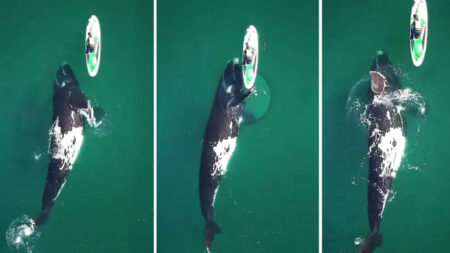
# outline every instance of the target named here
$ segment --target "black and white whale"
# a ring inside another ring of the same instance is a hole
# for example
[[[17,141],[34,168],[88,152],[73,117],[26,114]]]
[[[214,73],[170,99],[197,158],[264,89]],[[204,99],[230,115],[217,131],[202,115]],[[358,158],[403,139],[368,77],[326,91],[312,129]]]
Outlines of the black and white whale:
[[[404,122],[400,111],[393,102],[389,99],[389,95],[400,88],[400,83],[388,55],[380,51],[374,60],[370,70],[371,80],[371,101],[368,106],[367,111],[367,118],[369,167],[368,198],[368,214],[370,230],[370,234],[361,248],[359,252],[364,253],[373,252],[376,247],[381,246],[382,239],[380,231],[383,213],[387,200],[392,188],[392,184],[401,163],[405,148],[406,141],[404,127]]]
[[[237,59],[233,61],[229,61],[224,72],[217,89],[213,105],[204,136],[199,177],[199,187],[200,201],[202,214],[206,221],[204,232],[207,251],[209,252],[216,233],[222,232],[214,220],[214,203],[222,176],[226,173],[228,163],[235,149],[239,130],[240,119],[245,101],[255,90],[254,88],[246,89],[243,82],[242,72],[242,68]]]
[[[93,109],[90,102],[80,89],[78,82],[71,68],[68,64],[64,64],[58,69],[53,86],[54,91],[53,100],[53,123],[49,132],[49,150],[50,158],[46,182],[42,202],[42,206],[41,211],[37,217],[33,219],[25,215],[14,220],[8,228],[6,235],[6,239],[9,246],[14,249],[26,248],[27,252],[31,252],[33,246],[33,242],[37,237],[36,229],[46,221],[56,199],[60,193],[64,185],[81,148],[83,141],[84,122],[83,118],[92,126],[98,127],[102,122],[96,122]]]
[[[63,64],[58,70],[55,79],[54,85],[53,108],[53,123],[49,133],[49,147],[50,159],[48,167],[48,171],[42,203],[42,208],[40,213],[34,221],[34,225],[38,226],[43,224],[46,220],[53,206],[54,202],[60,193],[64,185],[82,146],[83,140],[84,122],[82,117],[83,115],[90,124],[99,125],[96,122],[93,109],[90,102],[85,95],[80,89],[79,84],[71,67],[67,64]]]
[[[53,122],[49,134],[49,150],[50,158],[42,203],[42,207],[41,211],[37,217],[33,219],[25,215],[14,220],[8,228],[6,235],[6,240],[9,246],[15,249],[26,248],[27,252],[31,252],[33,245],[33,241],[38,236],[36,232],[37,227],[42,225],[47,219],[55,201],[62,189],[64,185],[81,148],[83,141],[84,122],[83,118],[91,125],[97,127],[102,123],[96,121],[93,109],[90,102],[80,89],[78,82],[72,70],[68,64],[63,64],[57,71],[53,87]]]

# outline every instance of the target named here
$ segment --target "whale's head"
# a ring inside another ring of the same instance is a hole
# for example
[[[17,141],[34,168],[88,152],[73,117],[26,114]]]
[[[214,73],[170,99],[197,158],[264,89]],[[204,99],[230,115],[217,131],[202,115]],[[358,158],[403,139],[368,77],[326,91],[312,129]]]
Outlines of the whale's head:
[[[55,78],[54,88],[57,89],[68,88],[72,86],[79,87],[78,81],[77,80],[73,71],[68,63],[63,63],[58,69]]]
[[[373,61],[370,69],[371,85],[371,89],[374,94],[379,95],[383,93],[390,92],[400,88],[400,83],[391,61],[388,54],[382,51],[378,51],[376,56]]]
[[[222,82],[223,88],[226,92],[232,96],[238,96],[243,89],[245,88],[244,83],[242,76],[242,67],[239,63],[239,59],[238,58],[234,58],[234,59],[228,61],[222,77]]]

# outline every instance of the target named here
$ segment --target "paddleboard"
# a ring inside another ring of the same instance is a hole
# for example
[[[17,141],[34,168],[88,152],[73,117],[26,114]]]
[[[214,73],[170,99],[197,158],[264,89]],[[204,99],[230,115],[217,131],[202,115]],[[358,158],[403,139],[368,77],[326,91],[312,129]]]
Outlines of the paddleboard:
[[[252,88],[256,79],[257,74],[258,60],[259,56],[258,39],[258,34],[256,29],[252,24],[247,28],[243,43],[242,64],[242,71],[244,83],[245,87],[248,89]]]
[[[425,0],[415,0],[414,4],[412,8],[410,19],[410,48],[411,56],[414,66],[418,67],[422,65],[425,57],[427,47],[428,27],[428,16],[427,5]],[[420,32],[417,37],[415,30],[415,26],[420,26]],[[413,17],[417,14],[417,18]]]
[[[98,18],[93,14],[89,19],[88,24],[86,28],[85,47],[86,63],[89,75],[94,78],[97,74],[99,69],[101,56],[101,39],[100,24]]]

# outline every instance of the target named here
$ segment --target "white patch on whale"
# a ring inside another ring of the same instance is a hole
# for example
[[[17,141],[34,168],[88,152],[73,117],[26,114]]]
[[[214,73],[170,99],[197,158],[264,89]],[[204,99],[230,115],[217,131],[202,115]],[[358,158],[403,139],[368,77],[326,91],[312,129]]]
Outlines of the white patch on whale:
[[[406,144],[406,139],[403,133],[402,127],[391,127],[388,132],[383,133],[376,127],[370,135],[376,139],[369,148],[369,155],[371,155],[374,148],[377,148],[381,153],[382,162],[380,166],[379,177],[384,178],[395,178],[400,167],[402,159],[403,158]],[[383,196],[383,208],[379,215],[381,218],[391,190],[385,192],[379,185],[377,191]],[[394,106],[391,101],[376,95],[374,98],[374,103],[382,103]],[[386,111],[386,118],[391,122],[393,118],[390,112]],[[402,109],[401,106],[396,106],[396,110],[399,114]],[[371,124],[370,120],[368,123]]]
[[[215,177],[219,175],[224,175],[227,169],[228,163],[235,149],[237,140],[237,137],[229,137],[226,139],[221,140],[214,144],[213,145],[213,149],[216,155],[215,156],[215,162],[213,166],[213,170],[211,174],[212,177]]]
[[[223,139],[212,145],[215,153],[215,161],[211,175],[214,179],[214,177],[225,175],[229,161],[236,147],[237,137],[228,137],[227,139]],[[214,206],[215,201],[217,194],[219,186],[215,189],[213,197],[212,206]]]
[[[390,191],[389,189],[387,192],[384,192],[379,186],[378,189],[376,189],[380,192],[379,193],[383,195],[383,202],[382,200],[383,206],[381,211],[378,215],[381,219],[383,216],[384,211],[386,204]]]
[[[64,187],[64,186],[66,182],[66,180],[64,180],[63,184],[61,186],[58,191],[58,192],[54,198],[53,197],[53,201],[55,201],[57,199],[61,192]]]
[[[84,136],[83,135],[83,127],[73,127],[72,130],[66,133],[62,133],[61,128],[59,125],[59,118],[58,116],[53,124],[51,129],[49,133],[50,137],[49,146],[49,153],[53,159],[60,159],[62,162],[62,166],[58,169],[63,170],[66,166],[70,171],[72,168],[72,166],[76,159],[80,151]],[[72,111],[72,120],[75,114]]]
[[[381,136],[378,144],[378,148],[382,151],[383,163],[381,164],[382,170],[380,177],[384,177],[386,176],[390,177],[395,178],[398,170],[401,164],[402,159],[404,154],[406,139],[403,135],[403,131],[400,127],[398,128],[391,128],[389,132],[385,133],[385,135]]]
[[[380,177],[390,177],[395,178],[403,157],[406,144],[406,139],[403,133],[402,126],[390,128],[388,132],[383,133],[378,129],[377,125],[372,132],[370,137],[375,137],[373,144],[369,148],[369,155],[373,154],[372,153],[372,149],[376,147],[381,151],[381,156],[383,160],[381,166],[381,170]],[[390,100],[386,100],[383,96],[374,96],[374,103],[382,103],[388,106],[394,106]],[[390,123],[393,119],[389,110],[386,113],[386,117]],[[399,114],[403,108],[400,106],[396,106],[396,110]],[[368,118],[368,125],[372,124]]]
[[[381,164],[381,170],[380,177],[388,177],[395,178],[399,168],[404,154],[406,139],[403,135],[403,130],[399,127],[397,128],[391,128],[390,131],[379,137],[378,146],[382,153],[383,162]],[[380,189],[379,190],[383,197],[383,207],[381,213],[378,215],[382,216],[390,191],[384,192]]]
[[[214,192],[212,204],[210,205],[214,206],[214,205],[216,198],[219,187],[219,185],[215,190]]]

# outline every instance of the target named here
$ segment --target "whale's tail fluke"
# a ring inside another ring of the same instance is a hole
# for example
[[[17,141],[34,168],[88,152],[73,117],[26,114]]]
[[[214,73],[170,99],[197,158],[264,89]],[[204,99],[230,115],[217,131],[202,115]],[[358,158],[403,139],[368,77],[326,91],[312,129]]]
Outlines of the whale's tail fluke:
[[[378,229],[376,229],[372,231],[369,236],[365,241],[360,250],[359,253],[372,253],[377,247],[381,246],[382,242],[382,236]]]
[[[221,233],[222,232],[220,228],[217,224],[213,219],[208,219],[205,225],[205,231],[204,229],[206,248],[207,248],[207,252],[210,253],[210,248],[211,250],[212,243],[215,237],[215,234]]]

